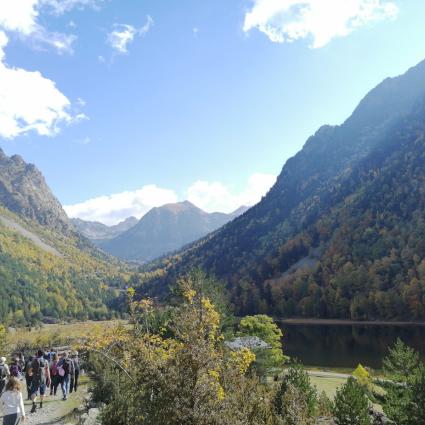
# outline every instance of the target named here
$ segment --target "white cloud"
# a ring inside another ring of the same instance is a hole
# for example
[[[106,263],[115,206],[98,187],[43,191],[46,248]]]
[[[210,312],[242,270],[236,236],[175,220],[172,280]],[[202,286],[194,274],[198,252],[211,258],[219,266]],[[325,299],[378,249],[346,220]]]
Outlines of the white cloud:
[[[78,204],[65,206],[64,208],[69,217],[78,217],[85,220],[102,222],[108,225],[113,225],[123,220],[128,217],[133,216],[140,218],[153,207],[164,205],[164,204],[177,202],[177,194],[172,190],[160,188],[155,185],[144,185],[141,189],[134,191],[127,191],[106,196],[97,197]]]
[[[98,221],[108,225],[116,224],[131,216],[140,218],[152,208],[179,201],[179,198],[174,190],[162,188],[155,185],[145,185],[140,189],[133,191],[127,191],[106,196],[97,197],[78,204],[63,206],[69,217],[73,218],[77,217],[89,221]],[[190,186],[185,193],[185,198],[180,200],[186,199],[208,212],[220,211],[228,213],[232,212],[242,205],[250,206],[260,201],[276,180],[275,176],[267,174],[255,173],[249,178],[245,187],[242,191],[236,192],[219,182],[211,182],[199,181]]]
[[[386,0],[254,0],[254,4],[251,10],[246,13],[243,29],[246,33],[255,28],[267,35],[270,40],[277,43],[290,42],[300,39],[313,38],[312,48],[322,47],[328,43],[334,38],[346,36],[354,30],[371,22],[394,18],[399,11],[394,1]]]
[[[56,88],[55,82],[47,78],[37,71],[29,71],[7,65],[4,50],[9,41],[7,33],[14,33],[38,48],[43,45],[51,46],[59,53],[72,53],[72,45],[76,39],[76,35],[50,32],[37,22],[41,6],[57,7],[54,5],[70,8],[72,3],[76,6],[77,4],[90,3],[83,0],[66,0],[59,2],[51,0],[0,0],[0,137],[13,138],[21,134],[33,131],[41,135],[52,136],[58,133],[60,125],[78,122],[88,118],[85,114],[77,110],[85,105],[77,102],[77,109],[73,108],[68,98]]]
[[[16,31],[28,35],[34,30],[38,13],[36,7],[39,1],[37,0],[22,0],[18,1],[14,0],[2,0],[0,3],[0,27],[8,31]]]
[[[146,23],[142,27],[138,29],[132,25],[126,24],[114,24],[114,29],[108,36],[107,40],[111,47],[119,53],[123,54],[128,53],[128,46],[134,39],[136,35],[142,36],[149,32],[150,29],[154,24],[152,17],[148,15]]]
[[[220,182],[197,181],[187,189],[187,199],[199,207],[206,211],[211,212],[217,211],[229,213],[241,206],[251,206],[258,203],[276,181],[276,176],[268,174],[256,173],[251,175],[244,190],[240,192],[236,192],[227,186]]]
[[[44,77],[37,71],[29,71],[19,68],[8,67],[4,62],[4,48],[7,44],[8,38],[4,32],[0,30],[0,136],[7,138],[12,138],[32,130],[41,135],[51,136],[57,133],[62,122],[67,124],[87,118],[81,113],[74,116],[71,112],[70,101],[56,87],[54,82]]]

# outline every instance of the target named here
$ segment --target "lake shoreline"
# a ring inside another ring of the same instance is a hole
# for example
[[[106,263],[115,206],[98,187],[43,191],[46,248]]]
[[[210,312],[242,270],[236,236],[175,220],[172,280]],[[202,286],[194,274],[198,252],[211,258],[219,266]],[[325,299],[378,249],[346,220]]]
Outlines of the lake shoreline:
[[[350,325],[359,326],[363,325],[366,326],[421,326],[425,327],[425,322],[392,321],[385,321],[381,320],[373,321],[366,321],[343,319],[327,319],[305,318],[288,318],[284,319],[280,318],[275,318],[276,322],[281,324],[298,325],[341,325],[352,326]]]

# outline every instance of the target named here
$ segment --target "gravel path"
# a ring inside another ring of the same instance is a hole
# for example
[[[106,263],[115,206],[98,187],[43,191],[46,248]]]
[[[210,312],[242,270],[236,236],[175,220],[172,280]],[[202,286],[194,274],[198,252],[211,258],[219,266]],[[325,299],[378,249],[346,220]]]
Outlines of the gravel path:
[[[62,399],[62,395],[59,388],[57,396],[47,396],[44,401],[41,410],[39,407],[39,397],[37,404],[37,411],[31,415],[30,411],[32,406],[32,401],[25,401],[26,421],[20,424],[25,425],[75,425],[78,421],[78,415],[74,414],[76,409],[81,411],[84,405],[84,400],[87,396],[87,385],[81,385],[79,388],[77,393],[72,393],[65,402]],[[2,418],[0,413],[0,423]],[[25,395],[25,388],[23,392]]]

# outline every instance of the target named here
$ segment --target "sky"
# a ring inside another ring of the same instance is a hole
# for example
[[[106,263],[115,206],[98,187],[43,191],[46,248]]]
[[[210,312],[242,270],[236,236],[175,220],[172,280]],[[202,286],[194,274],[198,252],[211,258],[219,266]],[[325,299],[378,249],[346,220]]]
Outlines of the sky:
[[[69,216],[114,224],[131,215],[141,217],[152,207],[187,199],[207,211],[231,212],[240,206],[257,203],[274,182],[286,160],[300,150],[305,142],[322,124],[341,124],[370,89],[387,77],[399,75],[425,58],[425,2],[421,0],[58,0],[0,0],[0,146],[8,154],[19,154],[41,170],[53,192],[65,207]]]

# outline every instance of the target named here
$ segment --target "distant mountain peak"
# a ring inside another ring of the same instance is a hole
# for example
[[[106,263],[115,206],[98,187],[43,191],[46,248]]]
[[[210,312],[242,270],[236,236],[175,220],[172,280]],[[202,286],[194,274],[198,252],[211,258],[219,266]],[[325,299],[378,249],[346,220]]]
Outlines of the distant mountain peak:
[[[180,202],[166,204],[152,209],[142,217],[136,225],[116,237],[98,244],[102,248],[113,255],[124,259],[144,262],[151,260],[182,247],[218,229],[245,211],[247,207],[241,207],[231,214],[217,213],[208,213],[187,200]]]

